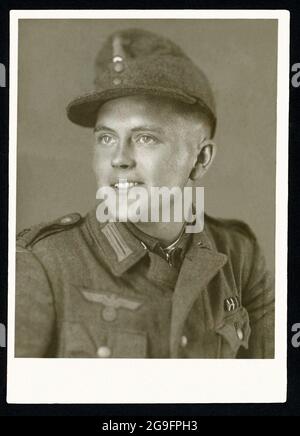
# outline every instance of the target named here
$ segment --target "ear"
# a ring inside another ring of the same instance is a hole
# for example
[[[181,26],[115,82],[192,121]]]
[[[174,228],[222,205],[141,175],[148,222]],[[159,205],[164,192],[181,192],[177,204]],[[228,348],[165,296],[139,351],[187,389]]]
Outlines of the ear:
[[[200,144],[199,149],[200,149],[197,158],[197,160],[190,174],[190,179],[195,180],[200,179],[207,171],[211,165],[215,157],[217,151],[217,147],[215,143],[211,140],[205,140]]]

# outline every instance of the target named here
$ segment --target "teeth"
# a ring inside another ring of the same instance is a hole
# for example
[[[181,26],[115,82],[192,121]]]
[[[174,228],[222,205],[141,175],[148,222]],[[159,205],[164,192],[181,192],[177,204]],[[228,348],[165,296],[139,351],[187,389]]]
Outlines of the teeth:
[[[138,183],[134,182],[119,182],[114,185],[115,188],[120,189],[128,189],[138,185]]]

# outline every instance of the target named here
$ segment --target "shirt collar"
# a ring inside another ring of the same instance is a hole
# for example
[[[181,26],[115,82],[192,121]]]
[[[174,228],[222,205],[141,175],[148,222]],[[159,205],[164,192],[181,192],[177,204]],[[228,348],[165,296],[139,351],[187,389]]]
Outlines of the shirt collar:
[[[134,224],[130,223],[126,223],[125,225],[129,230],[142,244],[145,248],[157,254],[161,257],[173,267],[179,270],[183,261],[186,252],[190,244],[191,238],[192,235],[185,232],[185,228],[181,229],[181,233],[177,239],[171,244],[167,247],[162,246],[159,240],[145,233],[139,229]]]

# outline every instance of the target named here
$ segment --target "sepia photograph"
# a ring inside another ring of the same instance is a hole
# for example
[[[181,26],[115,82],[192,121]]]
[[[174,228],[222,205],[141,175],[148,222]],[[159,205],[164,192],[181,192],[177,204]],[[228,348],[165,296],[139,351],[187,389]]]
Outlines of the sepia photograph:
[[[284,353],[279,341],[284,335],[285,300],[284,259],[281,273],[278,269],[278,234],[285,238],[285,194],[287,175],[279,167],[287,157],[287,111],[283,95],[286,83],[281,88],[279,20],[275,13],[259,17],[198,17],[162,14],[145,19],[142,13],[101,17],[101,13],[87,17],[48,16],[36,17],[29,16],[15,18],[16,40],[12,48],[16,56],[14,62],[15,106],[10,109],[15,111],[15,187],[13,236],[16,241],[10,290],[10,352],[13,365],[58,362],[66,371],[69,365],[117,365],[125,370],[144,361],[147,368],[162,364],[165,372],[172,361],[178,365],[189,360],[194,368],[224,359],[245,371],[245,364],[259,361],[284,367]],[[282,220],[278,216],[278,189],[282,189]],[[284,174],[282,188],[278,188],[278,174]],[[234,369],[227,372],[232,380]]]

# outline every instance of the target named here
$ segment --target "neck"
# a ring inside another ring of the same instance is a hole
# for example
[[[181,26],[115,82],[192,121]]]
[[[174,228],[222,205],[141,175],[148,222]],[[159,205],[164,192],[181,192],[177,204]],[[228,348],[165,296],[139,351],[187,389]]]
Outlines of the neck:
[[[167,246],[174,242],[179,236],[182,230],[184,223],[180,222],[174,222],[162,223],[158,222],[154,223],[143,223],[139,222],[134,224],[136,227],[145,233],[159,240],[162,246]]]

